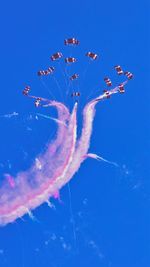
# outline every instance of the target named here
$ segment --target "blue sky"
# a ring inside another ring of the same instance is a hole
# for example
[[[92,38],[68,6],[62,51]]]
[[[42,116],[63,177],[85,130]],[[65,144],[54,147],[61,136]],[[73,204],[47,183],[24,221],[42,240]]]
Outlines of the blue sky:
[[[34,213],[38,221],[32,221],[26,216],[24,220],[0,229],[0,267],[66,267],[70,266],[103,267],[146,267],[150,266],[149,252],[150,248],[149,213],[150,204],[149,137],[150,132],[149,119],[150,112],[149,105],[150,96],[149,91],[149,56],[148,1],[97,1],[49,1],[13,1],[1,2],[0,16],[1,30],[0,54],[1,62],[1,96],[0,115],[8,114],[16,111],[20,115],[9,119],[0,117],[1,125],[1,132],[0,171],[1,175],[7,171],[14,173],[29,166],[36,154],[44,149],[44,144],[53,138],[57,128],[52,121],[40,119],[39,121],[29,119],[31,114],[36,112],[32,102],[24,98],[21,92],[25,85],[30,84],[33,88],[33,93],[48,97],[47,93],[36,76],[36,72],[49,64],[49,56],[58,50],[66,52],[62,41],[68,37],[75,36],[82,42],[76,53],[81,57],[89,50],[97,52],[100,56],[99,61],[94,64],[90,65],[81,89],[80,112],[87,97],[94,88],[96,93],[102,91],[104,85],[102,80],[104,75],[109,75],[115,81],[113,66],[119,64],[125,69],[134,73],[134,79],[127,86],[126,94],[116,96],[98,106],[95,119],[90,151],[118,163],[120,167],[116,168],[110,165],[89,160],[85,162],[70,183],[71,201],[68,186],[62,189],[61,194],[62,203],[54,202],[57,210],[51,210],[45,205],[41,206]],[[82,63],[78,65],[81,75],[86,68]],[[72,207],[75,224],[71,222],[70,200]],[[55,112],[41,109],[41,113],[55,115]],[[81,112],[78,113],[79,124],[81,128]],[[47,85],[51,87],[51,81],[47,79]],[[69,98],[67,103],[71,107],[72,103]],[[57,88],[52,92],[57,95]],[[74,236],[75,229],[76,241]]]

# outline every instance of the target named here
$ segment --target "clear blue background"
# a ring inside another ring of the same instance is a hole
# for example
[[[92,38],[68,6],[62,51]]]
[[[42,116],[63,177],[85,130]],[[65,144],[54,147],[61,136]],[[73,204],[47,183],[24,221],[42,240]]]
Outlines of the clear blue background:
[[[150,205],[149,137],[150,132],[149,119],[150,112],[149,105],[150,98],[149,89],[149,36],[148,1],[116,1],[87,1],[49,1],[13,1],[1,2],[0,11],[1,39],[0,43],[1,75],[1,96],[0,115],[16,112],[20,115],[9,119],[0,117],[1,129],[0,172],[2,176],[6,172],[14,173],[29,166],[36,155],[43,149],[45,144],[54,137],[56,130],[54,123],[48,120],[39,119],[38,121],[34,119],[35,109],[32,102],[24,98],[21,92],[25,85],[30,84],[35,94],[48,97],[48,94],[36,76],[37,70],[47,67],[50,63],[49,58],[52,53],[59,50],[66,53],[63,43],[64,38],[75,36],[80,40],[81,44],[76,53],[81,57],[89,50],[97,52],[100,56],[100,60],[91,65],[87,72],[81,88],[81,99],[79,105],[79,125],[81,130],[81,111],[83,106],[87,101],[87,97],[95,87],[95,92],[101,92],[104,87],[103,76],[108,75],[115,81],[113,66],[119,64],[125,69],[134,73],[134,80],[129,83],[125,95],[118,95],[98,106],[95,120],[90,152],[96,153],[119,164],[119,168],[92,160],[87,160],[82,166],[70,183],[71,197],[70,200],[68,186],[64,187],[61,192],[62,203],[53,200],[57,210],[51,210],[45,204],[33,212],[37,220],[33,221],[26,215],[23,220],[0,229],[0,267],[72,267],[76,266],[81,267],[150,267],[150,217],[149,213]],[[51,79],[46,79],[47,85],[57,97],[57,88],[51,86]],[[54,111],[41,109],[40,113],[55,115]],[[85,71],[85,65],[77,65],[81,74]],[[68,99],[66,103],[72,108],[72,100]],[[66,88],[62,85],[64,96]],[[70,203],[73,211],[73,219],[70,207]]]

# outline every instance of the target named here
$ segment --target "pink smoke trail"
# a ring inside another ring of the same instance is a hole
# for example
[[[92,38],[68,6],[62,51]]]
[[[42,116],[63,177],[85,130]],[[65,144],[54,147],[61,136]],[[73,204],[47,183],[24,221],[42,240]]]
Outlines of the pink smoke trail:
[[[20,172],[14,178],[11,175],[7,174],[8,179],[5,180],[0,188],[0,225],[5,225],[14,221],[27,213],[32,216],[31,211],[43,203],[48,202],[50,197],[59,197],[59,191],[73,176],[78,170],[82,162],[88,157],[98,157],[97,155],[88,153],[92,131],[93,120],[95,115],[95,105],[107,97],[105,93],[87,103],[83,110],[83,123],[81,135],[77,141],[77,103],[75,103],[73,110],[71,114],[65,105],[56,101],[50,101],[43,99],[41,100],[47,102],[43,107],[56,107],[58,114],[58,120],[64,123],[58,123],[57,137],[54,141],[47,145],[47,149],[45,153],[36,157],[35,162],[28,171]],[[110,96],[119,92],[119,88],[117,87],[109,91]],[[124,82],[125,85],[128,82]]]

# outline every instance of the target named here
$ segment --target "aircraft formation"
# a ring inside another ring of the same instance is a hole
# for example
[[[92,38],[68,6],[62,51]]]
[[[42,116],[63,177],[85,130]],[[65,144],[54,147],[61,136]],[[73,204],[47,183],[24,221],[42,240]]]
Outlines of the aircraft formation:
[[[35,99],[35,107],[39,107],[41,105],[41,101],[49,101],[43,98],[29,95],[30,89],[31,89],[30,86],[26,86],[23,91],[23,95],[30,97]],[[117,65],[113,67],[117,73],[117,75],[121,76],[122,75],[126,76],[127,80],[131,80],[133,78],[133,74],[131,72],[127,71],[123,71],[122,67],[119,65]],[[54,71],[55,73],[55,68],[52,66],[51,66],[44,70],[39,70],[37,73],[38,76],[42,76],[53,75]],[[67,46],[76,46],[80,44],[79,40],[75,38],[69,38],[64,40],[64,45]],[[63,56],[62,52],[57,52],[50,56],[51,62],[58,61],[63,58]],[[98,55],[95,53],[90,51],[86,53],[85,52],[85,56],[89,58],[90,60],[94,61],[98,59]],[[75,63],[78,60],[74,57],[66,57],[65,56],[64,61],[67,65]],[[112,86],[112,82],[109,77],[104,77],[104,81],[107,87],[109,88]],[[77,73],[73,73],[69,78],[70,81],[73,81],[79,79],[79,74]],[[120,93],[124,93],[125,92],[124,83],[120,83],[118,86],[118,90]],[[78,91],[72,91],[70,95],[72,97],[76,97],[74,98],[80,97],[81,93]],[[103,91],[105,98],[110,98],[111,94],[109,90],[110,89],[104,89]]]

